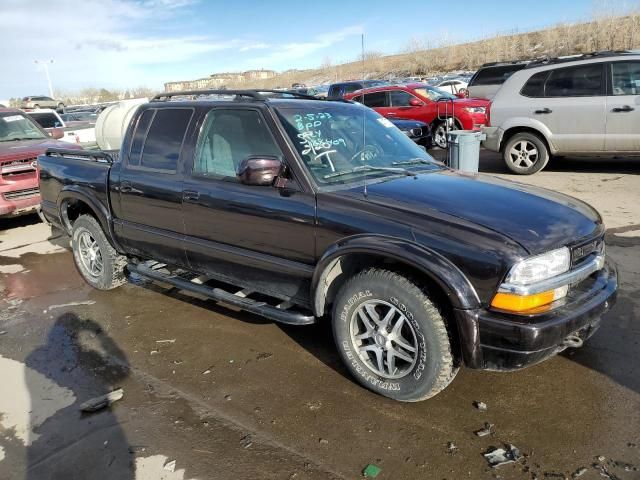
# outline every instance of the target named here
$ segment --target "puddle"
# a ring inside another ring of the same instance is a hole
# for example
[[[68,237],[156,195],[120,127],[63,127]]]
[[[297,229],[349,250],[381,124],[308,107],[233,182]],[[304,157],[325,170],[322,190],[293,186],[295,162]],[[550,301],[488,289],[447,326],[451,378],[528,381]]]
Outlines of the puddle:
[[[8,395],[0,395],[0,424],[4,429],[13,430],[15,437],[19,438],[26,446],[31,445],[39,436],[34,430],[58,411],[69,406],[75,402],[76,397],[71,390],[60,386],[40,373],[33,370],[20,362],[0,356],[0,370],[2,377],[3,391],[12,393]]]

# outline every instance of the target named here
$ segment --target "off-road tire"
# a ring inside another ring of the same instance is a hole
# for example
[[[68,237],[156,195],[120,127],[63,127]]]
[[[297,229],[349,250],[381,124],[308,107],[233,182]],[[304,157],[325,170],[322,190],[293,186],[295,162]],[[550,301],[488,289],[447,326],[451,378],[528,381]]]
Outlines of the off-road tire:
[[[79,272],[86,281],[95,288],[101,290],[110,290],[126,283],[125,269],[127,262],[126,257],[118,254],[108,241],[100,225],[96,219],[89,215],[82,215],[73,223],[72,234],[72,245],[74,262]],[[79,239],[82,234],[87,232],[96,242],[101,255],[103,267],[100,275],[94,275],[86,268],[81,259],[79,244]]]
[[[546,143],[536,134],[528,132],[520,132],[510,137],[503,147],[503,160],[511,172],[521,175],[530,175],[536,173],[544,168],[547,164],[550,158],[550,154]],[[535,162],[530,166],[519,166],[515,164],[512,155],[514,146],[522,142],[526,142],[533,146],[537,149],[538,155]]]
[[[340,355],[347,368],[357,381],[367,388],[379,394],[399,401],[414,402],[432,397],[448,386],[457,373],[449,335],[441,313],[428,296],[416,283],[395,272],[375,268],[365,270],[355,275],[344,284],[339,291],[334,302],[332,322],[334,338]],[[357,347],[351,331],[353,318],[365,304],[371,305],[371,301],[380,301],[396,306],[413,328],[417,347],[416,363],[400,378],[389,378],[378,374],[365,363],[358,353]]]

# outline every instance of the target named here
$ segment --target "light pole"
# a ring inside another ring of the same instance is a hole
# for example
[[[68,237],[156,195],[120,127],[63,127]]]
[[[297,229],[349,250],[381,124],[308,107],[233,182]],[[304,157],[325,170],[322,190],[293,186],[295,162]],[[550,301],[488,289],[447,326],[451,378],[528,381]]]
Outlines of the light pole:
[[[52,64],[54,60],[48,60],[44,61],[40,60],[35,60],[35,64],[43,65],[47,80],[48,84],[49,92],[51,98],[53,98],[53,92],[52,85],[48,69],[48,64]]]

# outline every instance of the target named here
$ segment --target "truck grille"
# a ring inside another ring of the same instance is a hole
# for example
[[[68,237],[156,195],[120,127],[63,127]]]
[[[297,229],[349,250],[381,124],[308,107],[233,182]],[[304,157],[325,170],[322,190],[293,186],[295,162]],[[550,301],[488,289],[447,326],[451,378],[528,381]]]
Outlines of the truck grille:
[[[604,253],[604,239],[601,235],[600,237],[593,239],[573,247],[572,246],[571,253],[571,263],[572,267],[578,265],[589,256],[594,253]]]
[[[37,156],[29,158],[4,162],[0,164],[0,176],[7,177],[12,175],[23,174],[28,172],[32,172],[37,170]]]
[[[3,196],[6,200],[21,200],[35,197],[39,195],[39,188],[30,188],[28,189],[18,190],[4,193]]]

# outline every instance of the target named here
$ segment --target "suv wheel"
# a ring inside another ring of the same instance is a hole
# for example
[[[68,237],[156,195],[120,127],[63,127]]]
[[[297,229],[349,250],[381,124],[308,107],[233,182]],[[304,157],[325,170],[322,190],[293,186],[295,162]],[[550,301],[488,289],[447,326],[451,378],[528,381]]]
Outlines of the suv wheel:
[[[455,367],[448,334],[442,316],[426,294],[415,284],[399,274],[387,270],[369,269],[356,275],[346,282],[337,295],[333,311],[333,331],[336,344],[342,359],[352,375],[365,387],[386,397],[407,402],[423,400],[436,395],[450,383],[458,371]]]
[[[73,223],[72,240],[73,256],[77,268],[85,280],[93,287],[102,290],[108,290],[118,287],[127,281],[124,272],[126,264],[126,257],[119,255],[108,241],[96,219],[92,216],[82,215]]]
[[[533,174],[543,169],[549,161],[549,152],[545,143],[540,137],[534,134],[526,132],[514,134],[506,143],[503,150],[503,157],[508,169],[517,174],[528,175]]]
[[[58,112],[59,111],[63,111],[65,106],[63,103],[59,103],[57,107]]]

